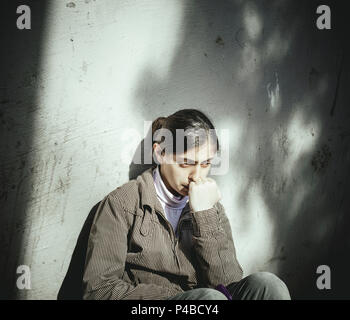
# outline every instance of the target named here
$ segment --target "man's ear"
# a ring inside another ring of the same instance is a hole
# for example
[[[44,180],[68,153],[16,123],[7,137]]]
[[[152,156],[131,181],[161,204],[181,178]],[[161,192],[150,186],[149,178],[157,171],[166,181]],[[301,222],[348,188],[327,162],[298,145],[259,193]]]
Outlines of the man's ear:
[[[161,153],[162,150],[161,149],[159,144],[158,143],[154,143],[153,146],[153,155],[154,161],[158,164],[162,164],[163,162],[163,157]]]

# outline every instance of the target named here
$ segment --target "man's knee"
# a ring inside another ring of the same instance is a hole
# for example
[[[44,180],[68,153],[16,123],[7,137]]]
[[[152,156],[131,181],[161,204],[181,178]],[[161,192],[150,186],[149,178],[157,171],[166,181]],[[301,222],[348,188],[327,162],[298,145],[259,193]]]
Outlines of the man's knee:
[[[291,299],[289,291],[285,283],[278,277],[272,273],[268,272],[257,272],[247,276],[247,280],[248,284],[252,289],[259,290],[262,294],[264,299],[277,300],[289,300]]]
[[[188,297],[191,300],[227,300],[226,296],[218,290],[209,288],[199,288],[191,290],[190,291]]]

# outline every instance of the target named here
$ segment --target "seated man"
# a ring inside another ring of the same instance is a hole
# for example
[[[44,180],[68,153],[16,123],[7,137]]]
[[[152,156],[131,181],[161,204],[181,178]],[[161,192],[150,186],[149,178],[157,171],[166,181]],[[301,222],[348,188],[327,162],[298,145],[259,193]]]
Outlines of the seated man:
[[[243,271],[237,260],[230,225],[223,206],[220,202],[221,195],[215,180],[207,177],[211,164],[211,160],[219,149],[219,145],[213,124],[201,111],[191,109],[181,110],[166,118],[159,118],[152,123],[153,147],[153,155],[157,165],[138,176],[136,180],[132,180],[114,190],[103,199],[96,213],[89,238],[83,281],[84,299],[163,299],[194,300],[259,299],[291,299],[287,287],[277,276],[267,272],[261,272],[250,275],[242,279]],[[193,144],[187,142],[181,149],[176,143],[177,129],[182,129],[196,139]],[[172,134],[171,146],[176,146],[175,150],[161,147],[168,144],[163,134],[161,140],[157,133],[165,129]],[[197,132],[204,132],[204,140],[197,136]]]

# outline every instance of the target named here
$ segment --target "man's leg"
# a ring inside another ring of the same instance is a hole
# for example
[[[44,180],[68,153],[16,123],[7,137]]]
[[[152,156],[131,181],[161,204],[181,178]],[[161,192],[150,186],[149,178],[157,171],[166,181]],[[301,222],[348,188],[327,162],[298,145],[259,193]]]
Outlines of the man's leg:
[[[189,290],[183,293],[180,293],[174,296],[167,299],[168,300],[227,300],[226,296],[219,291],[215,289],[207,288],[199,288],[195,289]]]
[[[250,275],[244,278],[238,282],[233,283],[227,286],[228,290],[232,296],[233,300],[289,300],[291,299],[289,291],[285,283],[279,278],[275,275],[269,272],[258,272]]]

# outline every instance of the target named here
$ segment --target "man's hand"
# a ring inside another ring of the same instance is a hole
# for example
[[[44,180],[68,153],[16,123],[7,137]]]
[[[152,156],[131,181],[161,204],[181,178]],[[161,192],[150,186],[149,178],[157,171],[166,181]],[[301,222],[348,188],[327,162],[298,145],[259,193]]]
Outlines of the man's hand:
[[[199,179],[199,180],[195,182],[191,182],[189,185],[189,203],[191,208],[194,212],[199,211],[206,210],[212,208],[221,198],[221,194],[215,181],[209,177],[204,180]]]

